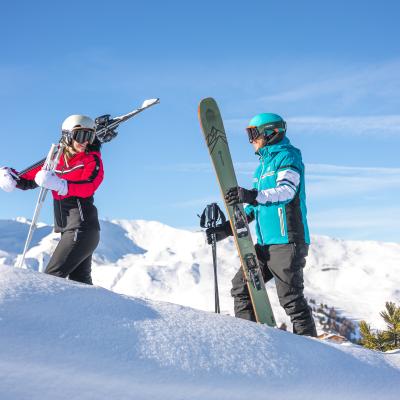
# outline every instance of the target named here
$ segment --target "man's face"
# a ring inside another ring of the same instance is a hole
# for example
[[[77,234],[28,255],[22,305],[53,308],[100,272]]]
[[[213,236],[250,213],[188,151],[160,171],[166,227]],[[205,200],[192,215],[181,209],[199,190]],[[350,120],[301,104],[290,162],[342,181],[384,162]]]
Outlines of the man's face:
[[[253,140],[252,144],[255,150],[256,153],[258,150],[266,145],[266,141],[264,137],[265,136],[259,136],[258,138]]]

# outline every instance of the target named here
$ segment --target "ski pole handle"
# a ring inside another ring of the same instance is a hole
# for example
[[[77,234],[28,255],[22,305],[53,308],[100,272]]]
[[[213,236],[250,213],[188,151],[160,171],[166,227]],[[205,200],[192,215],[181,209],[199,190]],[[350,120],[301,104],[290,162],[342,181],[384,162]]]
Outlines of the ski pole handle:
[[[42,169],[47,170],[49,170],[51,167],[51,163],[53,158],[56,151],[57,146],[58,145],[52,144],[50,149],[43,166]]]
[[[217,206],[216,202],[211,204],[207,206],[207,211],[208,223],[210,227],[215,227],[217,222],[218,217],[217,214]]]

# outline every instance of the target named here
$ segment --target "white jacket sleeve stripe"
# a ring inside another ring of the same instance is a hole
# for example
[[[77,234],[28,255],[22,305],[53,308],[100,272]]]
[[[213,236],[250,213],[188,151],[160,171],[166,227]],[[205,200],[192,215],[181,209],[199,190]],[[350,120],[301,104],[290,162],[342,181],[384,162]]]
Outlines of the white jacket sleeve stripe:
[[[287,181],[290,183],[297,189],[300,182],[300,174],[296,171],[288,169],[287,170],[279,171],[277,175],[277,184],[278,184],[283,181]]]
[[[292,200],[297,192],[289,185],[282,185],[275,188],[268,189],[260,191],[258,193],[256,200],[259,204],[269,204],[287,202]]]
[[[300,180],[300,174],[296,171],[290,169],[286,169],[278,172],[276,181],[277,187],[259,191],[256,200],[260,204],[270,204],[286,202],[291,201],[294,197],[296,193],[299,186]]]

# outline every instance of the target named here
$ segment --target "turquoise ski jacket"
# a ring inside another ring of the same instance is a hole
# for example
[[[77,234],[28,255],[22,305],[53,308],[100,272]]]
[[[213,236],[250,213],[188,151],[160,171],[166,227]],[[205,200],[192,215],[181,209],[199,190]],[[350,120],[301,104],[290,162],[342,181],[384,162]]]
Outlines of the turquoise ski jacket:
[[[253,176],[253,186],[259,193],[257,197],[258,205],[247,205],[245,210],[250,219],[254,219],[256,223],[257,242],[261,245],[296,243],[310,243],[309,230],[308,231],[305,187],[304,172],[304,167],[300,150],[291,145],[289,140],[286,136],[282,141],[274,145],[263,147],[256,153],[259,157],[260,163]]]

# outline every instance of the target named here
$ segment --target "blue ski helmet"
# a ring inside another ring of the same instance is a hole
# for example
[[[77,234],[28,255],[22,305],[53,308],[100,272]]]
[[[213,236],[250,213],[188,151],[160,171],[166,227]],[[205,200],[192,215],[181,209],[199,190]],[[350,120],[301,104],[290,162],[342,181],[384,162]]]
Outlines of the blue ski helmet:
[[[282,140],[286,133],[286,123],[281,116],[273,113],[262,113],[257,115],[250,120],[249,125],[246,129],[248,134],[250,143],[262,135],[263,135],[266,140],[266,145],[271,145],[277,143]]]

